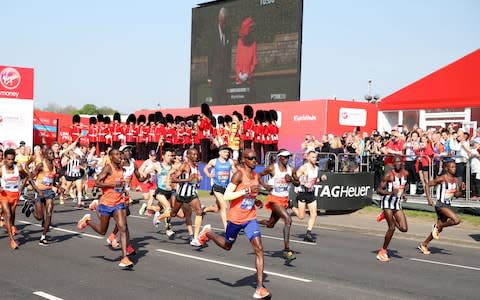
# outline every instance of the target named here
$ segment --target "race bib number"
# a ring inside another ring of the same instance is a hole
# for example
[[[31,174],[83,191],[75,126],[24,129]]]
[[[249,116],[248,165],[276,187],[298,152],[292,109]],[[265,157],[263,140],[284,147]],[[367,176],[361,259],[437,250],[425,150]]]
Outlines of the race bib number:
[[[244,199],[243,199],[240,207],[245,210],[251,210],[253,207],[256,199],[251,197],[244,197]]]
[[[230,173],[225,171],[221,171],[218,173],[218,177],[219,181],[223,182],[227,182],[229,179]]]
[[[42,183],[45,186],[51,186],[53,183],[54,179],[51,177],[45,176],[44,178],[43,176]]]
[[[276,178],[274,182],[274,191],[278,193],[280,193],[288,191],[288,184],[284,178]]]
[[[114,188],[114,192],[121,193],[123,192],[124,188],[124,182],[121,180],[116,180],[115,183]]]
[[[7,181],[6,180],[4,189],[7,190],[17,190],[19,186],[18,184],[18,180],[14,181]]]

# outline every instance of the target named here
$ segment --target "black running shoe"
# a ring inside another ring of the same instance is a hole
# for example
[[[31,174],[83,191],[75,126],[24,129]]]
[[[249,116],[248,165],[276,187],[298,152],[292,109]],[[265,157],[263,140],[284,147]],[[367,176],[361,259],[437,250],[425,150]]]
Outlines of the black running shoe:
[[[40,239],[39,244],[39,245],[44,246],[48,246],[49,243],[48,242],[46,238],[42,238],[44,239]]]
[[[28,206],[33,202],[30,200],[26,200],[23,205],[22,210],[21,210],[24,215],[26,211]]]
[[[31,216],[30,215],[34,212],[34,207],[33,203],[30,203],[27,208],[25,212],[25,215],[27,218]]]
[[[315,243],[316,241],[315,239],[310,232],[307,232],[305,236],[304,237],[304,241],[312,243]]]
[[[289,249],[284,249],[283,252],[283,258],[287,261],[289,262],[295,260],[296,258],[295,254]]]

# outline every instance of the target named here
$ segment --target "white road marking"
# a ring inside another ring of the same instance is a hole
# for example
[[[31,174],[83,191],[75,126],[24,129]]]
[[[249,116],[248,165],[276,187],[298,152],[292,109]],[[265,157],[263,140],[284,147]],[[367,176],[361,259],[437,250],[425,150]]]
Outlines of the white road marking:
[[[299,240],[290,239],[290,242],[295,243],[303,244],[313,246],[317,245],[317,243],[312,243]],[[262,232],[262,238],[272,239],[275,240],[279,240],[283,241],[283,238],[281,237],[277,237],[265,235]],[[211,229],[222,231],[224,232],[225,230],[222,228],[211,227],[213,228]]]
[[[433,264],[435,264],[449,266],[466,269],[478,271],[480,271],[480,268],[476,267],[467,266],[454,264],[440,262],[427,260],[413,258],[409,258],[410,260],[422,262]]]
[[[240,269],[256,272],[256,269],[254,268],[238,265],[219,261],[217,260],[213,260],[200,257],[191,255],[184,254],[177,252],[161,249],[156,249],[156,251],[164,253],[169,254],[175,255],[192,259],[211,263],[230,267]],[[312,282],[312,280],[278,273],[274,272],[266,271],[263,273],[268,274],[274,276],[290,279],[308,283]]]
[[[148,219],[148,217],[141,216],[131,215],[127,217],[129,218],[133,218],[144,219]]]
[[[52,225],[51,229],[63,232],[75,234],[84,236],[97,239],[103,239],[103,237],[78,232],[64,229],[57,227],[53,227]],[[21,220],[17,222],[21,223],[31,225],[38,227],[43,227],[39,224],[37,224]]]
[[[60,298],[49,294],[42,291],[37,291],[32,294],[34,294],[40,297],[51,300],[63,300],[63,298]]]

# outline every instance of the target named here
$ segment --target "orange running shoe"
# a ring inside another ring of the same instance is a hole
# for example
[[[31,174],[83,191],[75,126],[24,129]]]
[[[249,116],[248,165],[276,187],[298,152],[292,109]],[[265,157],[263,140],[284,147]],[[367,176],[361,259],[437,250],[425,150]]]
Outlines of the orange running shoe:
[[[135,255],[136,253],[136,251],[134,247],[129,244],[127,247],[127,256]]]
[[[119,264],[119,267],[125,270],[127,269],[131,269],[133,267],[133,263],[131,262],[127,256],[126,256],[122,258]]]
[[[382,212],[377,215],[376,220],[378,222],[380,222],[385,219],[385,215],[383,209]]]
[[[120,246],[117,240],[116,239],[116,235],[113,233],[112,233],[108,236],[107,240],[107,244],[111,246],[114,249],[118,249]]]
[[[437,240],[440,239],[439,233],[440,235],[440,233],[436,224],[433,224],[432,227],[432,237]]]
[[[417,247],[424,255],[428,255],[431,254],[431,253],[428,247],[422,243]]]
[[[200,244],[201,245],[203,246],[209,239],[207,235],[207,233],[211,231],[211,226],[212,225],[208,224],[204,226],[203,227],[198,236],[198,240]]]
[[[378,261],[379,260],[383,262],[389,262],[390,260],[390,259],[388,255],[388,253],[386,249],[380,249],[378,252],[378,253],[376,257]]]
[[[91,215],[90,214],[85,214],[79,221],[78,220],[77,227],[79,230],[83,230],[87,227],[88,223],[91,219]]]
[[[14,237],[17,233],[17,230],[15,226],[12,226],[11,229],[12,234]]]
[[[265,298],[270,295],[269,291],[264,287],[258,287],[255,292],[253,296],[253,298],[257,299],[261,299]]]

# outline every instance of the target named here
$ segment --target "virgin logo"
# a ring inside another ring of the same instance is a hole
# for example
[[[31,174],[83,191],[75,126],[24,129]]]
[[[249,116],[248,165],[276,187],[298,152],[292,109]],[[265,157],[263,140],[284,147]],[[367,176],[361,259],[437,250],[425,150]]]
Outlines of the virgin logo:
[[[3,121],[3,118],[0,114],[0,125]]]
[[[11,90],[15,89],[20,85],[21,79],[20,73],[15,69],[13,68],[8,67],[3,69],[0,73],[0,84],[5,88]]]
[[[348,113],[344,111],[345,112],[342,112],[341,116],[343,119],[347,119],[348,117]]]

